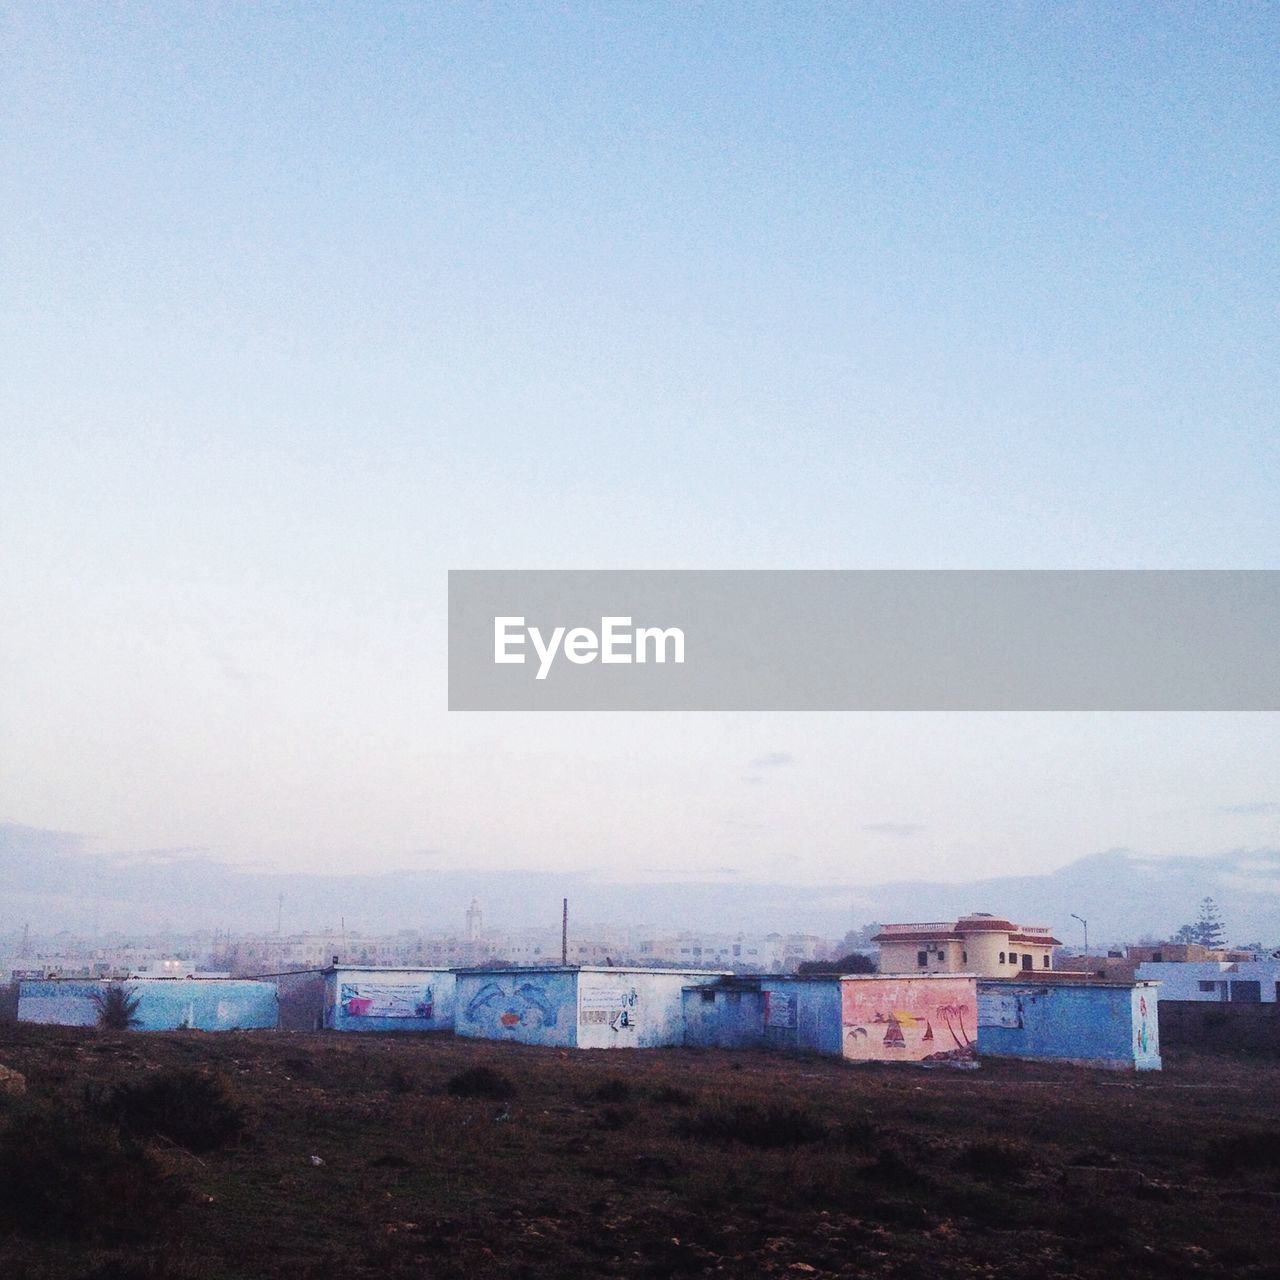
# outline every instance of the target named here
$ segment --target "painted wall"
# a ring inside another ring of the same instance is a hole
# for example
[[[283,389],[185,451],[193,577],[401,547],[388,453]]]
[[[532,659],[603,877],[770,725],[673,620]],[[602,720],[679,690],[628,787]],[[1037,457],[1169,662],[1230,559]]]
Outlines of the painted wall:
[[[760,1047],[765,1043],[766,996],[762,991],[743,987],[728,989],[708,985],[690,988],[686,986],[683,991],[684,1044],[697,1047],[735,1049]]]
[[[520,970],[459,972],[456,976],[455,1013],[454,1029],[458,1035],[573,1048],[577,1042],[577,987],[575,970]]]
[[[944,976],[848,976],[841,979],[842,1016],[841,1021],[843,1057],[856,1061],[936,1061],[972,1057],[975,1049],[977,1001],[975,977],[948,975]]]
[[[455,1029],[461,1035],[564,1047],[595,1048],[640,1048],[684,1043],[683,991],[686,986],[715,982],[724,975],[713,973],[584,967],[580,969],[516,969],[501,971],[464,971],[457,974]]]
[[[580,1048],[612,1049],[617,1048],[642,1048],[681,1044],[685,1042],[684,993],[686,987],[717,983],[723,974],[606,968],[580,970],[577,976],[578,1029],[577,1042]]]
[[[983,1055],[1062,1060],[1114,1069],[1160,1070],[1157,988],[1151,985],[1064,983],[1046,984],[980,981],[978,989],[978,1051]]]
[[[803,979],[780,976],[767,976],[760,981],[766,998],[764,1014],[764,1040],[770,1047],[799,1052],[812,1052],[840,1056],[842,1052],[842,982],[840,978]]]
[[[456,984],[454,971],[446,969],[391,969],[339,967],[325,975],[324,1026],[341,1031],[374,1031],[395,1032],[452,1030],[454,1025]]]
[[[197,1030],[268,1029],[277,1027],[278,1013],[277,986],[272,982],[248,980],[131,979],[121,984],[139,1000],[134,1029],[148,1031],[188,1028]],[[19,994],[18,1021],[50,1025],[96,1026],[99,1009],[93,997],[103,994],[112,984],[105,981],[44,980],[22,982]]]

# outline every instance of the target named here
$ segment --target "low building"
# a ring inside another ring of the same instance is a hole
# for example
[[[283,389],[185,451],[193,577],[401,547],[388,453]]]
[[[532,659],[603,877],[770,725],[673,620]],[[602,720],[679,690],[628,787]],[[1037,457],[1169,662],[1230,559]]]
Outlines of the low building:
[[[841,977],[841,1041],[843,1058],[860,1062],[949,1062],[970,1060],[974,1057],[977,1025],[976,979],[971,975],[848,975]]]
[[[1257,1004],[1274,1002],[1280,998],[1280,961],[1270,960],[1229,962],[1224,960],[1198,963],[1167,961],[1141,963],[1136,970],[1138,979],[1159,982],[1159,1000],[1164,1001],[1201,1001]]]
[[[121,988],[135,1002],[133,1028],[148,1031],[184,1029],[215,1031],[246,1029],[274,1029],[278,1022],[278,994],[275,982],[255,980],[140,978],[125,981],[50,979],[21,982],[19,990],[17,1021],[47,1025],[94,1026],[99,1022],[102,1003],[113,986]]]
[[[1038,982],[1016,979],[983,979],[978,982],[977,1048],[980,1055],[1052,1060],[1117,1070],[1160,1070],[1161,1065],[1156,984],[1145,982],[1061,981]]]
[[[1052,969],[1054,948],[1061,945],[1046,926],[1019,925],[986,913],[973,913],[950,922],[909,923],[884,925],[872,940],[880,946],[880,973],[885,974],[973,974],[993,977],[1013,975],[1022,972]]]
[[[793,975],[764,975],[728,978],[715,983],[686,986],[683,993],[684,1043],[690,1046],[728,1048],[766,1047],[785,1051],[841,1055],[841,977],[834,975],[800,977]]]
[[[455,1032],[465,1036],[571,1048],[640,1048],[684,1043],[683,990],[689,986],[714,982],[729,975],[724,972],[584,966],[466,970],[457,973]]]
[[[329,1029],[341,1031],[399,1032],[453,1030],[456,980],[453,970],[436,968],[382,968],[335,966],[325,973],[323,1025]]]

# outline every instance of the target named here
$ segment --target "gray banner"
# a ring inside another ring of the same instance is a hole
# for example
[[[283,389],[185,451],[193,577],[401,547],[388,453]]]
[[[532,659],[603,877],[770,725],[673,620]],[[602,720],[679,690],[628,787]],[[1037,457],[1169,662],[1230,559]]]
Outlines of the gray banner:
[[[449,575],[449,705],[451,710],[1057,710],[1192,711],[1280,709],[1280,571],[451,571]]]

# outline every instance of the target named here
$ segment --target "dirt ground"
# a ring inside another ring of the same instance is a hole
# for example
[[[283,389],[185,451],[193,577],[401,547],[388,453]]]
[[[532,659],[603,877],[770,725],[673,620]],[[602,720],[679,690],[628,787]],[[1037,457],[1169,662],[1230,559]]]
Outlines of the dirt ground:
[[[434,1036],[357,1036],[332,1033],[112,1033],[0,1024],[0,1062],[27,1076],[27,1096],[0,1102],[0,1181],[11,1207],[0,1204],[0,1277],[58,1280],[264,1280],[275,1277],[879,1277],[1280,1277],[1280,1064],[1272,1060],[1180,1055],[1149,1076],[987,1060],[971,1073],[719,1051],[568,1052]],[[219,1076],[244,1121],[231,1140],[194,1154],[164,1128],[122,1136],[100,1118],[112,1085],[158,1080],[193,1068]],[[68,1216],[56,1230],[19,1217],[40,1176],[54,1179]],[[87,1133],[112,1194],[104,1207],[77,1143]],[[449,1083],[482,1066],[507,1080],[470,1082]],[[83,1171],[61,1180],[59,1159]]]

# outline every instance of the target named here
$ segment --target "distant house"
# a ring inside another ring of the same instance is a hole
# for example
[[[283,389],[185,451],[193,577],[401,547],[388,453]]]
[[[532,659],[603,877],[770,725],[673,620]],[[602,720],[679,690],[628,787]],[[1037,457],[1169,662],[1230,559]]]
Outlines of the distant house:
[[[933,974],[964,973],[987,977],[1006,977],[1032,971],[1039,972],[1052,969],[1052,948],[1062,945],[1046,926],[1019,925],[987,913],[972,913],[952,922],[885,924],[872,940],[880,946],[880,973],[885,974]]]
[[[1166,961],[1147,961],[1138,965],[1137,974],[1138,979],[1160,982],[1158,999],[1162,1001],[1198,1001],[1252,1004],[1273,1003],[1280,999],[1280,960],[1230,962],[1226,961]]]

